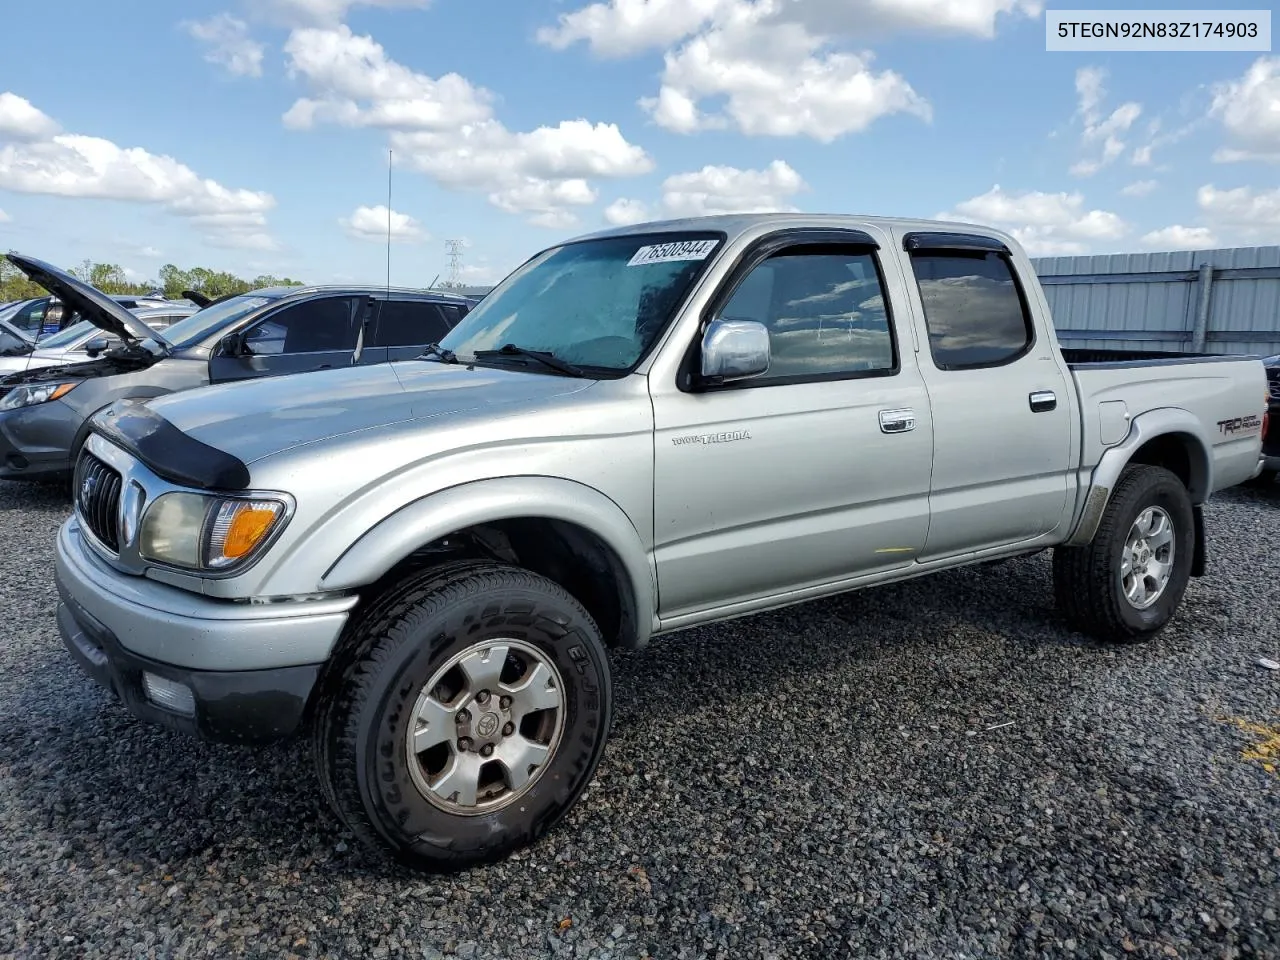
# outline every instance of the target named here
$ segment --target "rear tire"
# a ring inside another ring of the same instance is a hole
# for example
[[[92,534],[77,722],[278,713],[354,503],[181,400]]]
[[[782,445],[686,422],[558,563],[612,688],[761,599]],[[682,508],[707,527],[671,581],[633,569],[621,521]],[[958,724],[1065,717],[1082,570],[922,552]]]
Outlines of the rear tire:
[[[1148,640],[1165,628],[1174,615],[1189,583],[1195,544],[1195,522],[1189,493],[1179,478],[1165,468],[1135,464],[1122,471],[1091,544],[1056,547],[1053,566],[1056,603],[1072,627],[1106,643],[1133,643]]]
[[[558,584],[522,569],[487,563],[462,563],[416,575],[382,595],[349,630],[343,656],[322,684],[312,727],[313,753],[322,788],[340,819],[367,848],[418,870],[452,870],[498,860],[538,839],[574,805],[596,771],[611,721],[611,680],[607,654],[598,628],[586,610]]]

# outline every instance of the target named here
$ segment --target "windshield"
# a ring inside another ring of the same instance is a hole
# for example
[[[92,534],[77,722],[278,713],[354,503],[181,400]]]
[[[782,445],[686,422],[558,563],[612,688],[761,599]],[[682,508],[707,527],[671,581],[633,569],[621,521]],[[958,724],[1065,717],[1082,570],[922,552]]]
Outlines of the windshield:
[[[243,294],[199,311],[167,328],[163,333],[164,338],[176,348],[187,348],[197,345],[212,333],[232,323],[256,309],[270,302],[270,298]]]
[[[90,321],[79,321],[53,335],[39,341],[39,349],[43,351],[64,349],[73,345],[87,334],[96,329]]]
[[[570,363],[602,372],[627,372],[639,362],[669,322],[673,314],[722,242],[722,235],[703,233],[617,236],[574,243],[547,250],[517,270],[479,304],[441,341],[441,346],[469,362],[478,351],[498,349],[509,343],[528,350],[547,351]]]

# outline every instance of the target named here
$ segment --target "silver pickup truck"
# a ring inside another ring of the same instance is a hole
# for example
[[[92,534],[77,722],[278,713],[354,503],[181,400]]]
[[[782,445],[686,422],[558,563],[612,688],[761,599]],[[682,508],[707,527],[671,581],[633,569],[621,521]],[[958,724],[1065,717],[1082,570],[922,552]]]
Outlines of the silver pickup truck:
[[[1102,642],[1142,641],[1164,628],[1207,558],[1201,508],[1213,493],[1258,475],[1268,397],[1258,358],[1077,354],[1059,349],[1044,296],[1022,248],[1006,234],[960,224],[837,216],[747,215],[653,223],[599,233],[544,249],[521,266],[420,359],[203,388],[145,402],[120,401],[98,415],[75,472],[75,510],[57,539],[60,632],[79,664],[142,718],[219,741],[260,742],[307,732],[324,794],[344,823],[373,849],[420,868],[450,868],[494,859],[538,838],[578,800],[601,758],[612,716],[608,648],[642,648],[653,636],[859,588],[1052,548],[1056,599],[1069,623]]]

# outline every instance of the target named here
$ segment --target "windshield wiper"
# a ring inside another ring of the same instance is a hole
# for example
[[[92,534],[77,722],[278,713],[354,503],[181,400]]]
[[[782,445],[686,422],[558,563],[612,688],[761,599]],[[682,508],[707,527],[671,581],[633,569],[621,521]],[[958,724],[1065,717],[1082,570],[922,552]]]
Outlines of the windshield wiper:
[[[426,345],[422,354],[419,355],[417,359],[428,359],[435,357],[445,363],[454,364],[458,362],[456,356],[453,351],[441,347],[438,343],[433,342]]]
[[[584,377],[584,371],[579,367],[567,361],[557,358],[551,351],[537,351],[518,346],[512,343],[508,343],[496,350],[484,350],[476,351],[474,355],[477,360],[495,357],[515,357],[531,359],[539,362],[547,367],[575,377]]]

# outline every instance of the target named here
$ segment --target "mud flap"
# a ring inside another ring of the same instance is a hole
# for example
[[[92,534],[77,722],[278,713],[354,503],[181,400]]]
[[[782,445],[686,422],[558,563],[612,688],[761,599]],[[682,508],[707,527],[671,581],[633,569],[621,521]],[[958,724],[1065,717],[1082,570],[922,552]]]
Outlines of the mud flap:
[[[1205,573],[1207,558],[1207,549],[1205,541],[1205,531],[1202,506],[1196,504],[1193,508],[1195,542],[1191,572],[1191,577],[1202,577]]]

